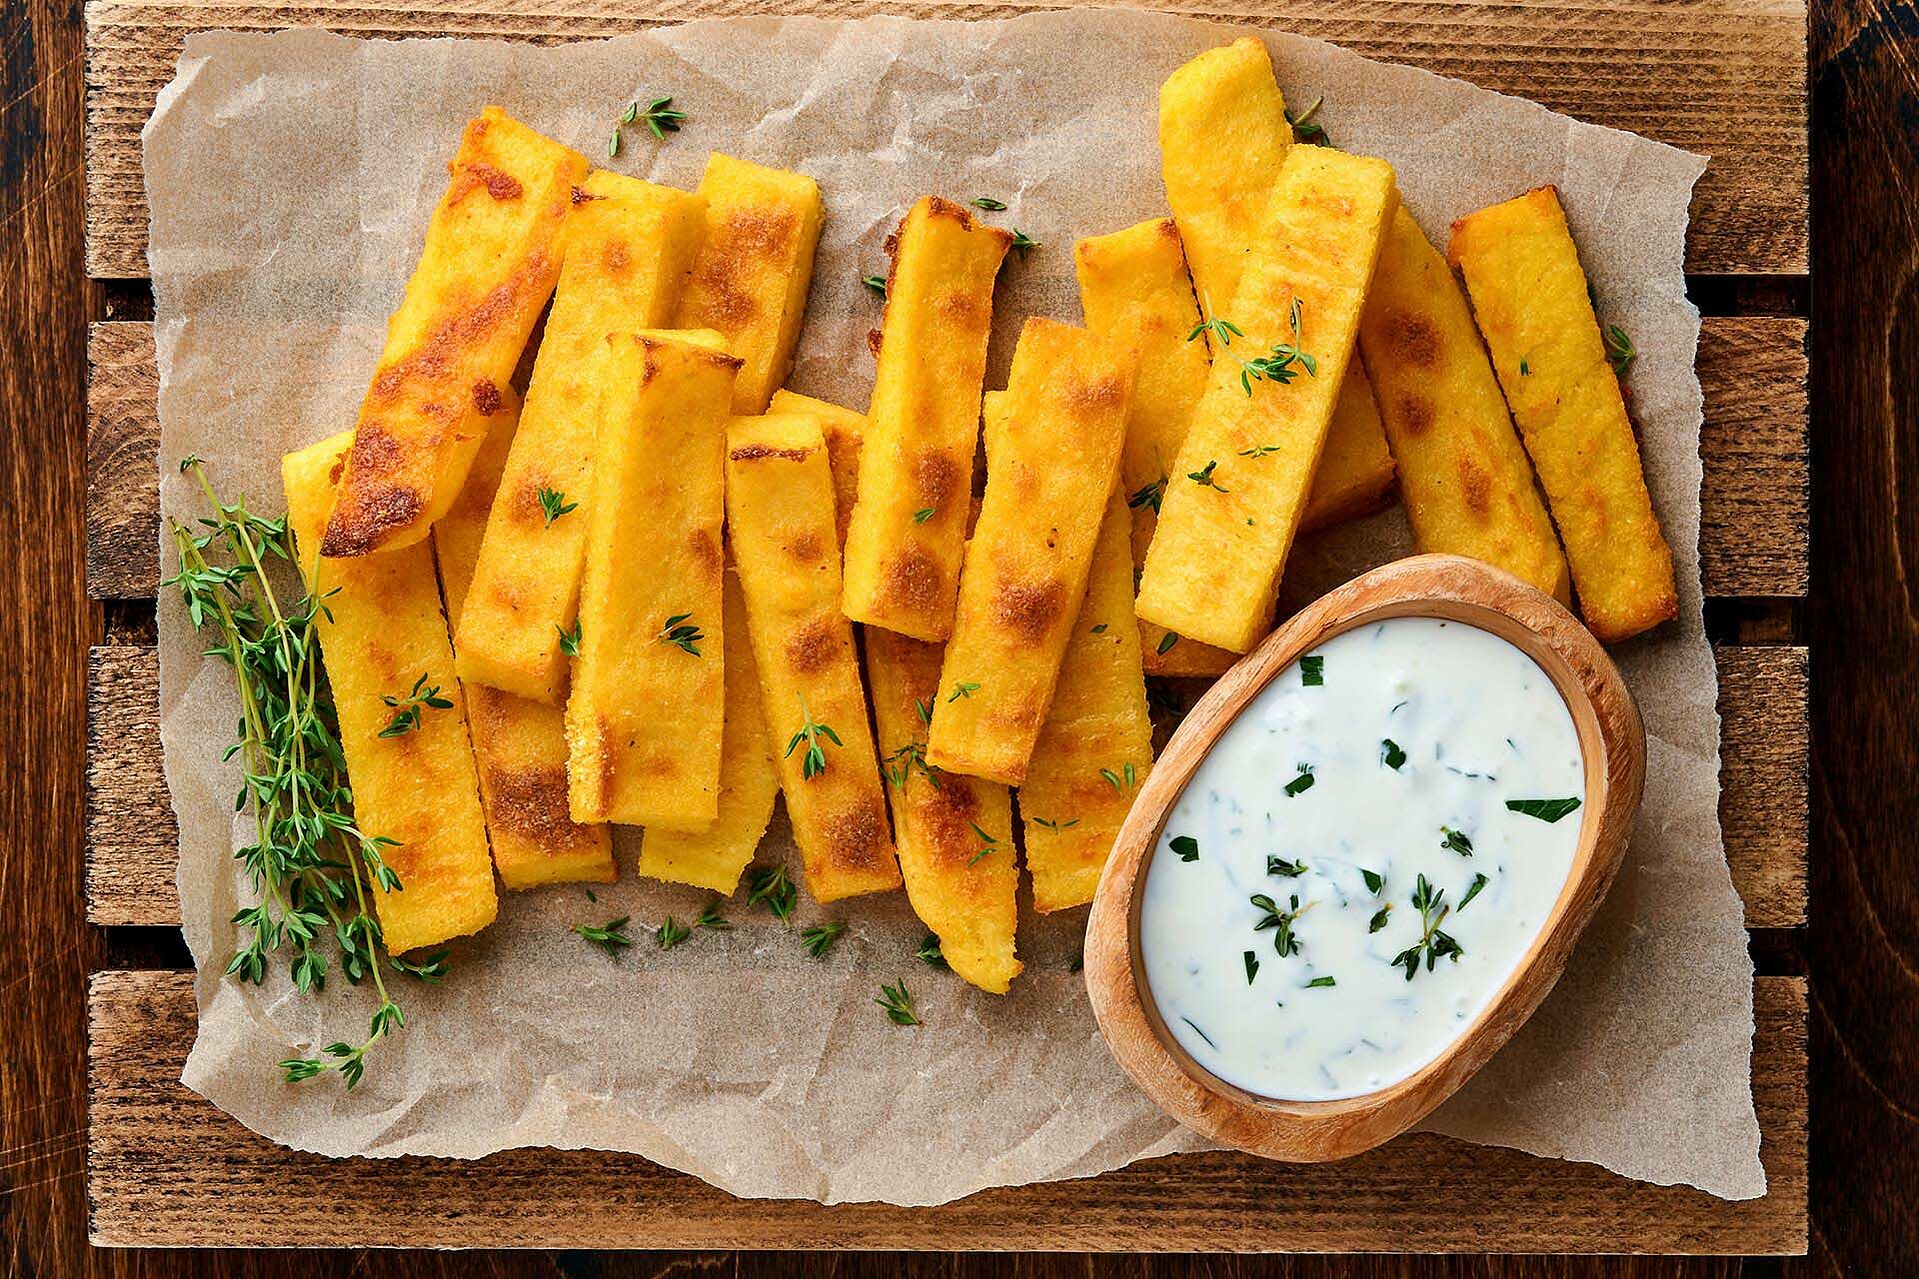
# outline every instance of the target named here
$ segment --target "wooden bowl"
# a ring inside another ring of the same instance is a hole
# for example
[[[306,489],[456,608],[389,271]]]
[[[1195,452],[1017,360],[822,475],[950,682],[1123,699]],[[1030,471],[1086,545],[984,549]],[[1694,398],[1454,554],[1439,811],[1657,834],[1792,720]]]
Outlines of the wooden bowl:
[[[1097,1021],[1114,1057],[1149,1097],[1172,1117],[1214,1141],[1269,1158],[1294,1161],[1336,1160],[1370,1149],[1414,1125],[1462,1085],[1507,1041],[1550,991],[1618,869],[1640,800],[1644,773],[1644,734],[1638,711],[1619,674],[1596,639],[1558,602],[1505,572],[1459,556],[1428,555],[1399,560],[1355,579],[1303,609],[1224,675],[1197,703],[1156,763],[1116,841],[1093,902],[1084,951],[1086,980]],[[1366,1095],[1331,1101],[1290,1101],[1262,1097],[1221,1080],[1192,1059],[1168,1032],[1151,1000],[1139,960],[1139,918],[1147,865],[1169,814],[1208,750],[1254,696],[1299,656],[1348,629],[1400,616],[1434,617],[1467,623],[1504,638],[1529,655],[1550,676],[1569,708],[1583,753],[1585,793],[1581,831],[1566,884],[1531,947],[1479,1016],[1439,1056],[1405,1079]]]

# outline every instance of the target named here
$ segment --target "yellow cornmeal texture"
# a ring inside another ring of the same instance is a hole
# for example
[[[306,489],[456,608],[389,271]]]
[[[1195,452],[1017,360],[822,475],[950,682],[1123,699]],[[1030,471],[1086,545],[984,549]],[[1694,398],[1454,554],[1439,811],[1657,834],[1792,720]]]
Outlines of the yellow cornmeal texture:
[[[933,713],[927,755],[939,768],[1017,786],[1022,779],[1051,698],[1108,500],[1115,490],[1135,374],[1132,350],[1079,328],[1036,317],[1026,322],[1014,352],[1008,386],[987,425],[987,481],[980,515],[967,549],[952,640],[945,650],[941,694]]]
[[[925,717],[938,698],[943,647],[875,628],[866,632],[866,655],[880,750],[887,763],[887,787],[907,896],[916,916],[939,937],[941,952],[953,972],[980,989],[1003,995],[1023,967],[1015,955],[1017,869],[1012,833],[1010,792],[1001,784],[955,773],[935,772],[922,765],[927,726]]]
[[[1157,503],[1207,381],[1209,362],[1204,341],[1190,340],[1200,319],[1176,225],[1171,219],[1157,219],[1076,243],[1074,256],[1087,329],[1133,350],[1139,370],[1122,453],[1120,487],[1131,507],[1130,543],[1136,567],[1142,566],[1157,520]],[[1140,622],[1137,627],[1147,672],[1160,675],[1216,675],[1229,667],[1238,655],[1192,641],[1168,640],[1165,629]]]
[[[558,706],[564,700],[568,661],[559,639],[575,622],[583,564],[593,460],[602,425],[602,397],[620,367],[608,335],[659,327],[671,316],[700,233],[703,203],[697,196],[598,170],[584,181],[568,225],[564,264],[533,370],[524,412],[491,507],[474,575],[473,600],[457,623],[456,652],[462,679]],[[557,511],[573,507],[549,520],[542,493]]]
[[[493,862],[502,884],[517,889],[557,882],[613,882],[615,875],[609,828],[575,824],[568,814],[567,750],[561,709],[496,689],[462,680],[470,731]],[[520,406],[517,395],[512,393],[477,455],[460,498],[434,528],[431,539],[452,629],[458,634],[483,533],[511,443]]]
[[[342,433],[282,458],[288,522],[310,591],[329,594],[317,629],[353,793],[356,825],[367,834],[399,841],[381,854],[402,884],[398,891],[375,890],[375,908],[386,945],[396,954],[478,931],[496,918],[497,898],[463,700],[456,677],[431,549],[421,542],[372,557],[342,561],[320,560],[319,546],[353,436]],[[407,699],[420,677],[453,707],[423,709],[417,729],[382,738],[397,712],[383,698]]]
[[[1238,282],[1258,235],[1274,178],[1294,138],[1266,49],[1259,40],[1248,37],[1199,55],[1168,78],[1161,89],[1159,122],[1163,183],[1184,243],[1194,284],[1211,317],[1241,322],[1231,309]],[[1338,407],[1312,485],[1301,527],[1318,528],[1376,509],[1387,500],[1395,471],[1364,369],[1355,363],[1340,388]],[[1233,337],[1230,354],[1241,359],[1268,353],[1255,344]]]
[[[726,423],[738,361],[711,348],[713,334],[658,332],[617,337],[618,370],[604,399],[605,419],[587,510],[588,534],[578,620],[580,635],[566,710],[571,813],[575,821],[699,828],[717,820],[724,702],[722,592],[723,465]],[[701,637],[676,644],[669,635],[678,627],[696,628]]]
[[[1542,486],[1566,552],[1582,616],[1595,635],[1607,642],[1620,641],[1677,615],[1677,600],[1670,552],[1652,508],[1630,419],[1593,311],[1588,285],[1554,188],[1543,187],[1455,222],[1448,256],[1465,278],[1476,321]]]
[[[1292,381],[1261,380],[1245,387],[1238,365],[1218,361],[1167,487],[1157,531],[1148,553],[1137,603],[1139,616],[1188,637],[1243,653],[1270,628],[1274,598],[1332,417],[1335,397],[1353,353],[1358,317],[1396,196],[1392,169],[1383,161],[1316,147],[1291,147],[1286,154],[1233,306],[1248,349],[1260,351],[1295,342],[1317,362],[1314,376],[1294,366]]]
[[[697,193],[706,200],[704,234],[679,306],[677,326],[716,330],[726,339],[726,349],[742,360],[732,405],[736,413],[760,413],[789,370],[809,291],[823,208],[818,183],[803,174],[766,167],[712,152]]]
[[[1360,326],[1360,349],[1372,376],[1399,467],[1401,495],[1420,550],[1465,555],[1505,569],[1565,603],[1570,601],[1568,567],[1464,296],[1448,265],[1402,206],[1393,217]]]
[[[820,902],[894,888],[901,882],[850,624],[839,609],[841,583],[835,534],[834,485],[818,417],[795,413],[734,418],[728,429],[726,488],[728,523],[758,669],[768,739],[810,892]],[[824,767],[807,776],[808,724]]]
[[[1075,619],[1056,691],[1019,794],[1027,869],[1032,879],[1035,909],[1046,912],[1089,903],[1118,831],[1152,765],[1151,730],[1140,651],[1131,638],[1135,631],[1127,512],[1123,499],[1115,493],[1101,528],[1085,596]]]
[[[468,125],[450,169],[450,182],[428,225],[425,244],[399,308],[389,320],[384,351],[360,410],[350,457],[321,548],[328,557],[348,557],[419,542],[456,499],[485,432],[481,420],[495,410],[561,270],[561,238],[574,186],[588,175],[586,159],[489,107]]]
[[[866,418],[861,414],[816,398],[781,389],[774,394],[769,405],[770,413],[804,413],[813,415],[819,421],[825,440],[833,483],[837,531],[840,544],[844,544],[858,492],[860,457],[866,430]]]
[[[1003,230],[976,223],[964,208],[938,197],[925,197],[912,206],[892,240],[893,257],[856,504],[846,538],[843,609],[849,618],[932,642],[950,637],[968,517],[995,278],[1013,237]]]
[[[690,884],[730,896],[767,828],[778,786],[763,718],[759,680],[737,573],[727,571],[723,589],[724,714],[717,820],[699,831],[678,831],[650,826],[643,834],[638,860],[639,873],[663,880]]]

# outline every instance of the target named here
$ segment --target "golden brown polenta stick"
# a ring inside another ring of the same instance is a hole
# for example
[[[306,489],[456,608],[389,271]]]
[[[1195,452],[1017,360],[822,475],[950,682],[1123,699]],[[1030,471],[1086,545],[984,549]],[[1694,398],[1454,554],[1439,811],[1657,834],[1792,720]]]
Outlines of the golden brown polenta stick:
[[[765,832],[778,788],[761,706],[761,690],[737,572],[727,570],[723,590],[724,712],[718,816],[714,823],[697,831],[678,831],[655,826],[644,831],[638,858],[639,873],[672,882],[687,883],[730,896]]]
[[[930,641],[946,640],[951,632],[970,498],[995,277],[1013,237],[1002,230],[976,223],[963,207],[931,195],[914,204],[892,239],[893,255],[878,363],[863,452],[858,497],[846,538],[843,606],[846,617]]]
[[[1464,276],[1479,327],[1563,540],[1583,619],[1603,642],[1621,641],[1677,615],[1677,599],[1670,552],[1647,491],[1633,429],[1594,314],[1591,294],[1554,187],[1547,186],[1455,221],[1448,257]]]
[[[565,260],[532,374],[525,410],[487,521],[474,578],[472,605],[457,623],[456,652],[462,678],[558,706],[564,699],[568,669],[560,637],[574,629],[584,557],[593,458],[603,427],[602,395],[623,366],[607,335],[660,327],[672,313],[700,233],[702,201],[694,195],[597,170],[582,184],[568,223]]]
[[[613,338],[619,367],[601,401],[606,416],[586,511],[588,532],[566,727],[570,748],[570,809],[575,820],[698,829],[718,818],[723,707],[722,523],[725,433],[737,360],[716,350],[717,334],[657,331]]]
[[[1139,370],[1122,455],[1120,486],[1131,509],[1131,544],[1136,566],[1143,566],[1171,465],[1176,459],[1207,381],[1209,364],[1205,343],[1189,340],[1200,321],[1177,228],[1171,219],[1158,219],[1076,243],[1074,256],[1087,329],[1132,350]],[[1137,623],[1147,672],[1162,675],[1218,675],[1238,659],[1236,654],[1181,638],[1158,626]]]
[[[1332,419],[1337,390],[1348,371],[1360,311],[1396,195],[1392,169],[1383,161],[1318,147],[1289,148],[1232,305],[1243,333],[1232,345],[1246,355],[1216,360],[1204,398],[1174,468],[1146,563],[1136,608],[1141,617],[1191,638],[1245,652],[1269,629],[1275,593]],[[1253,370],[1235,361],[1255,356],[1281,364],[1267,380],[1250,380]]]
[[[817,182],[803,174],[766,167],[713,152],[697,192],[706,201],[705,232],[678,310],[677,327],[714,329],[726,339],[726,348],[744,362],[735,384],[734,411],[749,414],[761,412],[789,370],[810,286],[815,251],[823,220],[823,207]]]
[[[810,413],[819,420],[825,440],[834,487],[836,522],[840,544],[844,545],[858,493],[860,459],[866,428],[866,417],[852,410],[782,388],[774,394],[768,407],[770,413]]]
[[[1172,74],[1161,88],[1159,121],[1163,180],[1185,247],[1195,287],[1209,312],[1206,318],[1240,323],[1231,310],[1241,272],[1257,237],[1274,178],[1294,137],[1264,44],[1254,37],[1243,37],[1229,45],[1204,52]],[[1313,479],[1301,527],[1316,529],[1382,506],[1393,482],[1393,464],[1364,369],[1355,362],[1342,385],[1327,442]],[[1206,337],[1217,359],[1225,341],[1236,341],[1230,331],[1216,326]]]
[[[1015,785],[1022,779],[1052,695],[1077,603],[1082,598],[1099,526],[1114,488],[1135,376],[1132,351],[1086,331],[1039,317],[1027,320],[1015,350],[1007,388],[987,429],[988,480],[980,516],[967,549],[952,640],[945,651],[942,690],[929,734],[928,760],[938,768]]]
[[[479,421],[495,409],[561,269],[560,236],[574,186],[588,174],[585,158],[489,107],[467,125],[445,192],[429,223],[424,248],[399,308],[390,319],[381,360],[361,407],[351,453],[321,547],[328,557],[349,557],[418,542],[455,500],[485,432]]]
[[[1152,735],[1139,648],[1130,640],[1135,631],[1127,508],[1116,490],[1102,524],[1084,597],[1071,631],[1056,690],[1019,795],[1027,867],[1032,880],[1035,909],[1046,912],[1089,903],[1118,831],[1152,765]]]
[[[734,418],[728,428],[726,495],[728,523],[759,672],[767,734],[811,894],[820,902],[897,887],[901,882],[851,629],[839,606],[841,584],[835,534],[833,483],[819,419],[810,413]]]
[[[616,878],[608,827],[574,824],[568,813],[567,749],[561,709],[462,679],[484,814],[496,872],[507,887],[519,889],[555,882],[611,882]],[[431,539],[451,628],[457,635],[487,520],[515,432],[521,402],[509,387],[504,406],[475,459],[460,498],[434,527]]]
[[[1002,784],[934,769],[924,758],[928,725],[939,690],[943,648],[874,627],[866,632],[866,655],[880,749],[885,757],[887,787],[907,896],[917,917],[939,937],[942,954],[953,971],[969,983],[993,993],[1004,993],[1023,966],[1015,956],[1017,868],[1012,838],[1010,793]]]
[[[1460,286],[1442,257],[1402,206],[1388,229],[1360,327],[1360,342],[1399,465],[1401,494],[1420,550],[1466,555],[1503,568],[1566,603],[1570,598],[1567,565]]]
[[[478,931],[495,919],[497,900],[474,762],[431,550],[426,543],[410,544],[377,556],[341,561],[320,559],[320,543],[352,442],[351,433],[341,433],[282,458],[288,522],[309,592],[327,597],[317,628],[353,793],[356,824],[366,835],[399,841],[379,854],[399,878],[400,890],[375,889],[375,907],[386,946],[396,954]],[[417,725],[395,732],[396,717],[416,705]]]

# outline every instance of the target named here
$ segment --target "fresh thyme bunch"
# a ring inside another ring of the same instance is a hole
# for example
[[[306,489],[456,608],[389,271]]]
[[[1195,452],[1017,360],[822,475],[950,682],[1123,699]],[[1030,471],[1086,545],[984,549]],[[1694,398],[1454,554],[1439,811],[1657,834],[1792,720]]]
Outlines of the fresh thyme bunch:
[[[169,519],[180,571],[161,585],[178,589],[195,627],[215,637],[204,654],[222,659],[233,669],[241,710],[235,741],[222,758],[240,757],[244,781],[235,801],[236,812],[253,806],[254,840],[236,851],[259,901],[231,917],[245,936],[226,969],[229,976],[261,984],[275,956],[285,957],[296,988],[304,994],[323,990],[329,973],[328,941],[349,984],[372,980],[379,1002],[364,1042],[328,1044],[323,1057],[286,1059],[278,1064],[290,1082],[337,1069],[349,1089],[362,1079],[366,1052],[405,1023],[403,1013],[387,988],[382,966],[436,985],[448,971],[444,951],[416,965],[388,955],[372,905],[374,886],[393,892],[402,885],[381,854],[396,841],[362,832],[355,823],[345,759],[328,691],[321,678],[317,626],[327,593],[304,593],[292,608],[283,605],[267,570],[271,561],[296,562],[287,518],[267,519],[248,510],[244,499],[224,503],[214,492],[199,458],[188,456],[179,469],[196,480],[214,514],[191,527]]]

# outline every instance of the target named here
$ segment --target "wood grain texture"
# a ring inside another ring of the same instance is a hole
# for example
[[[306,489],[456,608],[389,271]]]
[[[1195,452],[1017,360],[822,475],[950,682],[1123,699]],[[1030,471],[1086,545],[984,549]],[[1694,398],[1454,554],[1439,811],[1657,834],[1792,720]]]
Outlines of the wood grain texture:
[[[1805,650],[1783,647],[1717,648],[1723,740],[1721,818],[1733,879],[1745,902],[1748,927],[1792,927],[1805,921],[1806,735],[1807,699]],[[139,646],[103,646],[92,650],[88,736],[100,751],[88,771],[87,917],[95,924],[173,926],[180,922],[173,880],[178,835],[161,774],[156,723],[158,675],[155,649]]]
[[[665,1171],[634,1156],[546,1150],[506,1152],[477,1162],[425,1159],[331,1161],[274,1146],[189,1093],[178,1079],[196,1025],[190,973],[107,972],[92,979],[88,1160],[93,1239],[115,1245],[403,1244],[413,1246],[715,1247],[1140,1249],[1303,1250],[1794,1252],[1805,1242],[1804,983],[1794,978],[1764,978],[1756,985],[1755,1093],[1770,1191],[1764,1199],[1729,1204],[1698,1192],[1633,1183],[1595,1168],[1417,1134],[1348,1162],[1301,1168],[1224,1152],[1149,1162],[1097,1178],[991,1191],[933,1210],[761,1200],[746,1206],[695,1178]],[[260,1198],[272,1194],[276,1208],[259,1212]]]
[[[1806,264],[1805,12],[1801,0],[1702,0],[1681,5],[1647,0],[1487,0],[1479,3],[1433,0],[1354,4],[1346,0],[1200,0],[1132,0],[1136,5],[1231,21],[1256,21],[1341,43],[1369,56],[1412,64],[1527,98],[1591,122],[1622,128],[1714,157],[1695,194],[1688,267],[1703,272],[1802,273]],[[1059,5],[1043,0],[792,0],[774,7],[743,0],[478,0],[439,12],[393,0],[287,0],[272,5],[217,0],[92,0],[87,5],[88,271],[98,277],[143,277],[147,218],[140,172],[140,132],[158,90],[170,79],[185,34],[200,29],[266,30],[313,25],[359,36],[467,35],[547,42],[600,38],[687,19],[772,11],[842,18],[887,12],[922,17],[1000,18]]]
[[[1782,316],[1704,319],[1697,367],[1706,404],[1701,446],[1703,466],[1701,559],[1703,587],[1709,596],[1803,596],[1808,578],[1806,491],[1808,486],[1805,321]],[[98,598],[143,598],[154,594],[157,572],[155,375],[151,325],[118,320],[94,325],[90,334],[88,588]]]
[[[1834,1275],[1911,1272],[1910,1243],[1919,1232],[1919,898],[1919,735],[1919,472],[1919,220],[1912,200],[1919,168],[1919,9],[1885,0],[1834,0],[1823,6],[1813,31],[1821,238],[1814,251],[1820,277],[1812,297],[1819,435],[1815,453],[1814,530],[1818,552],[1810,620],[1819,698],[1815,707],[1813,928],[1809,930],[1809,965],[1818,993],[1813,1018],[1822,1199],[1830,1205],[1818,1230]],[[1907,1256],[1889,1254],[1887,1240],[1906,1240]]]

